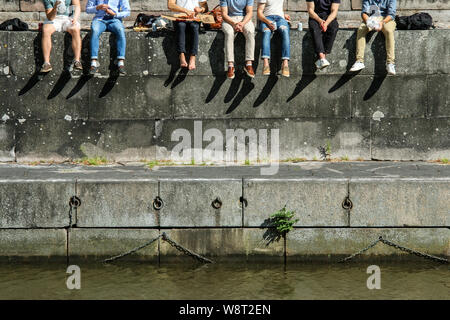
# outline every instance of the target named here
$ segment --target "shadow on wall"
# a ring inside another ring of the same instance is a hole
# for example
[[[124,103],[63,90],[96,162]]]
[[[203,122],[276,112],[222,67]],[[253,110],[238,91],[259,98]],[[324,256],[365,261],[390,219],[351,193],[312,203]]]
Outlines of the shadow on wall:
[[[229,106],[225,113],[230,115],[256,87],[251,78],[247,77],[243,69],[245,62],[245,50],[236,50],[236,76],[230,83],[223,100]],[[210,66],[214,80],[204,102],[209,104],[217,95],[226,81],[226,64],[224,52],[224,33],[217,31],[208,51]],[[179,59],[175,44],[175,32],[157,31],[148,33],[146,37],[163,37],[162,46],[170,70],[167,78],[164,82],[164,86],[174,89],[185,80],[188,74],[188,69],[180,69]],[[311,61],[315,55],[311,33],[305,32],[302,39],[302,73],[300,79],[291,95],[287,98],[286,104],[295,98],[317,78],[315,65]],[[253,107],[257,108],[266,101],[279,81],[277,74],[281,67],[281,36],[276,32],[271,39],[271,74],[267,79],[261,91],[253,103]],[[373,97],[380,88],[387,75],[385,68],[386,58],[384,35],[380,32],[370,45],[375,61],[375,72],[372,83],[364,95],[364,100],[368,100]],[[63,71],[46,99],[52,99],[60,94],[71,79],[71,74],[67,71],[73,59],[73,54],[71,46],[71,38],[70,34],[65,34],[64,39]],[[92,78],[89,74],[90,54],[90,32],[82,39],[82,53],[83,73],[65,99],[69,99],[76,95],[86,84]],[[348,71],[355,60],[356,30],[342,48],[335,48],[339,50],[346,49],[348,53],[346,71],[327,92],[331,93],[338,90],[358,74]],[[107,96],[113,89],[117,82],[118,76],[116,62],[116,38],[114,34],[108,32],[110,49],[109,76],[98,96],[100,98]],[[41,45],[41,33],[38,33],[33,42],[35,71],[24,87],[20,90],[19,95],[25,94],[47,75],[39,72],[43,59]],[[261,73],[257,72],[260,59],[262,32],[257,32],[256,37],[254,68],[258,78],[262,77]],[[245,48],[245,39],[242,34],[238,34],[235,40],[235,48]],[[374,32],[367,34],[367,43],[373,38]],[[187,33],[187,43],[191,43],[189,33]]]

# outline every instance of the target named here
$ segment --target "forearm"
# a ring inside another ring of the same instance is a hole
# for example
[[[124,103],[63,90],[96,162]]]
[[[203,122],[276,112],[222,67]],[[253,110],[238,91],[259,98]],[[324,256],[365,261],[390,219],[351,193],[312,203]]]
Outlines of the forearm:
[[[382,22],[385,23],[387,23],[392,20],[392,17],[389,15],[385,17]]]
[[[331,23],[335,18],[336,20],[337,14],[338,11],[337,10],[333,10],[327,18],[326,21],[327,25]]]
[[[363,13],[362,16],[363,21],[366,23],[369,17],[366,13]]]
[[[208,12],[208,8],[209,10],[208,5],[206,1],[204,2],[200,2],[200,7],[204,9],[203,13],[204,13]]]
[[[312,9],[308,11],[309,15],[310,18],[317,21],[317,22],[321,23],[322,19],[315,13],[314,9]]]
[[[233,26],[234,26],[235,23],[227,13],[222,12],[222,17],[224,21]]]
[[[81,11],[81,9],[79,5],[74,5],[74,11],[73,20],[78,21],[80,17]]]
[[[174,2],[169,2],[168,5],[168,9],[173,12],[178,12],[182,13],[189,14],[189,10],[186,9],[178,5]]]
[[[246,14],[242,22],[243,25],[247,24],[250,20],[251,21],[253,13],[253,9],[252,8],[248,8],[246,12]]]

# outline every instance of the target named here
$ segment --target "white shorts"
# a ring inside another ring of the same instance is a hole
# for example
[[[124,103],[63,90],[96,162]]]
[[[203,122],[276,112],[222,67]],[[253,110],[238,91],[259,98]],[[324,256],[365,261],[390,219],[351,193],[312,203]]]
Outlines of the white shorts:
[[[47,20],[43,23],[46,24],[53,24],[54,27],[57,32],[64,32],[71,28],[78,27],[79,29],[80,25],[78,21],[75,25],[72,25],[72,20],[69,16],[63,15],[58,15],[52,20]]]

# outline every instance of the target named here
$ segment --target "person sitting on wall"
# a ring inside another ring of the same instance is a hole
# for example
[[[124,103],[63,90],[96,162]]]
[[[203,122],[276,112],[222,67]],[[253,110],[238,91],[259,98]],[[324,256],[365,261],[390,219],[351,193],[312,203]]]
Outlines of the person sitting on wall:
[[[119,75],[124,76],[126,73],[124,64],[126,49],[126,40],[124,26],[122,22],[122,19],[130,15],[130,7],[129,0],[88,0],[86,7],[86,12],[90,14],[95,14],[91,26],[91,39],[90,43],[91,55],[90,75],[96,74],[100,65],[98,62],[99,40],[101,34],[107,30],[115,34],[117,41],[117,64]]]
[[[374,30],[378,32],[382,31],[385,37],[385,43],[387,55],[386,69],[388,74],[395,75],[395,47],[394,32],[396,28],[395,18],[396,12],[396,0],[363,0],[362,5],[362,17],[363,21],[359,27],[357,32],[356,55],[356,61],[351,68],[350,71],[355,72],[365,68],[364,61],[364,56],[366,41],[366,36],[369,31]]]
[[[281,49],[282,53],[282,63],[281,74],[286,77],[290,77],[288,62],[290,58],[290,38],[289,34],[290,28],[288,21],[290,21],[290,16],[284,13],[283,7],[284,3],[284,0],[259,0],[257,12],[258,18],[261,21],[260,26],[263,33],[262,44],[262,53],[261,57],[263,60],[263,75],[270,75],[270,68],[269,64],[270,54],[270,44],[272,32],[277,31],[282,35],[282,45]]]
[[[180,64],[182,68],[188,67],[189,70],[194,70],[196,67],[196,56],[198,52],[199,31],[200,23],[196,21],[181,21],[175,22],[175,26],[177,37],[177,50],[179,54]],[[207,12],[208,8],[206,0],[168,0],[168,9],[175,12],[185,13],[189,18],[193,18],[198,14]],[[189,28],[192,38],[192,43],[189,52],[189,66],[186,60],[186,29]]]
[[[322,69],[330,65],[330,62],[326,59],[326,55],[330,54],[335,40],[339,25],[336,17],[339,9],[340,0],[306,0],[309,17],[308,25],[312,36],[315,49],[318,59],[315,64],[318,69]]]
[[[40,70],[41,72],[46,73],[50,72],[52,69],[50,62],[50,56],[52,45],[51,37],[54,32],[68,32],[72,37],[72,47],[74,55],[74,60],[70,68],[71,69],[82,70],[82,65],[80,61],[82,44],[81,40],[79,19],[81,10],[80,9],[80,0],[43,0],[47,19],[42,26],[42,47],[44,62]],[[73,8],[73,16],[69,17],[71,10]]]
[[[237,32],[243,32],[246,41],[245,50],[245,56],[246,64],[244,70],[249,77],[254,78],[255,74],[253,68],[252,63],[254,59],[255,41],[255,27],[252,21],[253,9],[254,0],[220,0],[220,4],[223,18],[222,29],[225,35],[225,54],[228,65],[227,77],[230,79],[234,79],[235,75],[234,58],[234,39]]]

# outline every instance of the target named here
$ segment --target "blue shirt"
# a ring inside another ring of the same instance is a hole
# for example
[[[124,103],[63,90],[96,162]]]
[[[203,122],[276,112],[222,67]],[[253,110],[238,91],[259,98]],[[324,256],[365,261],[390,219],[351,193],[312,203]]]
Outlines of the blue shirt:
[[[220,0],[220,6],[223,7],[228,7],[228,15],[231,16],[245,16],[246,14],[246,7],[249,6],[253,6],[254,2],[254,0]]]
[[[65,3],[66,9],[65,13],[61,13],[57,11],[57,15],[64,15],[68,16],[70,12],[70,8],[72,0],[68,0],[62,1],[60,0],[60,1]],[[44,0],[43,2],[46,10],[51,9],[53,9],[55,4],[57,0]]]
[[[103,19],[105,15],[108,16],[105,10],[97,10],[96,7],[101,4],[108,4],[111,10],[116,13],[115,18],[121,19],[130,15],[131,8],[128,0],[88,0],[86,7],[86,12],[90,14],[95,14],[94,19]]]
[[[362,13],[365,13],[370,16],[371,15],[370,8],[371,5],[375,5],[379,7],[380,13],[383,17],[390,16],[394,20],[395,20],[396,10],[396,0],[363,0],[362,3]]]

